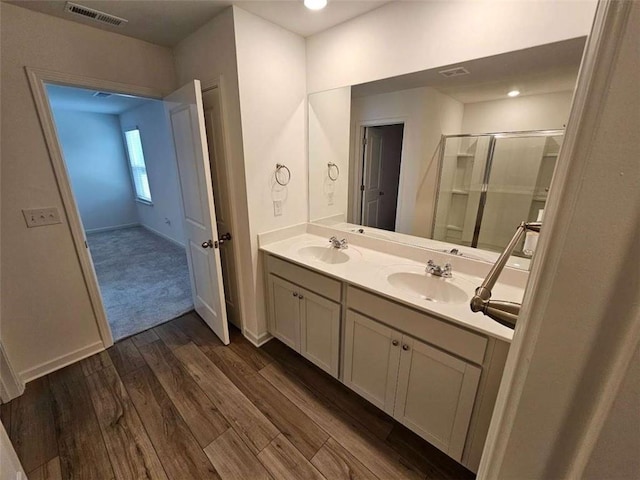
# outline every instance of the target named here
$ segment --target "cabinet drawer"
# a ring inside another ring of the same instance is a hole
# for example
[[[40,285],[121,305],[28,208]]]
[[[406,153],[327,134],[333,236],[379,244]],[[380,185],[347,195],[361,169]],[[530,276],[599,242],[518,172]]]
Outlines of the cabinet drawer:
[[[267,267],[269,272],[332,300],[340,303],[341,297],[341,282],[304,268],[270,255],[267,255]]]
[[[482,364],[487,344],[487,338],[437,319],[426,314],[395,303],[357,288],[349,286],[347,293],[347,307],[364,314],[401,331],[408,332],[413,336],[477,364]]]

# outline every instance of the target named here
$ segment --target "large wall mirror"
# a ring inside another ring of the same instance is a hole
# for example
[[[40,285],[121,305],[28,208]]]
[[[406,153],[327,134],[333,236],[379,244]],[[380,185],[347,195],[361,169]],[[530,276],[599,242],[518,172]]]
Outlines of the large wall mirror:
[[[458,252],[473,258],[493,261],[506,245],[521,221],[534,221],[542,217],[570,108],[586,37],[574,39],[362,84],[311,94],[309,100],[309,214],[312,221],[375,237],[434,249]],[[521,244],[511,265],[527,268],[530,254]]]

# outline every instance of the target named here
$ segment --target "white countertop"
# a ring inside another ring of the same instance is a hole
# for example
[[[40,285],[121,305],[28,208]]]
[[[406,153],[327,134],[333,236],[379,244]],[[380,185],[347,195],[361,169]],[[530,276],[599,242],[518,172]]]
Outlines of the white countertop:
[[[424,272],[425,265],[409,259],[373,250],[357,245],[350,245],[348,249],[340,251],[351,257],[346,263],[330,264],[300,255],[298,251],[307,246],[315,245],[329,248],[327,238],[306,233],[262,246],[260,250],[380,295],[454,323],[510,343],[514,331],[479,313],[472,313],[469,307],[469,301],[475,290],[482,282],[482,278],[454,270],[452,279],[438,279],[438,280],[456,285],[468,295],[468,300],[456,303],[445,303],[426,299],[403,289],[391,285],[387,280],[387,274],[404,271],[417,273]],[[492,298],[517,302],[522,302],[523,289],[513,286],[499,283],[494,287]]]

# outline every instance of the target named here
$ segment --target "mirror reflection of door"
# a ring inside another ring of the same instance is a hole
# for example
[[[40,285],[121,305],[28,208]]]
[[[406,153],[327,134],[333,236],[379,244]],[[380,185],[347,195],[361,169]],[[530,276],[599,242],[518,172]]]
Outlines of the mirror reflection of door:
[[[393,124],[395,125],[372,126],[364,127],[364,148],[361,193],[362,191],[362,225],[391,231],[395,231],[403,137],[404,129],[404,124]]]

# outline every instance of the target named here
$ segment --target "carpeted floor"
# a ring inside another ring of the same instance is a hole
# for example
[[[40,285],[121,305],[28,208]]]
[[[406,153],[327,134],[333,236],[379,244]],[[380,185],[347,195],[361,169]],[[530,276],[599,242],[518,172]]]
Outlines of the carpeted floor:
[[[109,323],[115,340],[121,339],[177,317],[193,308],[191,287],[185,250],[165,239],[152,233],[141,227],[134,227],[120,230],[88,234],[87,237]]]

